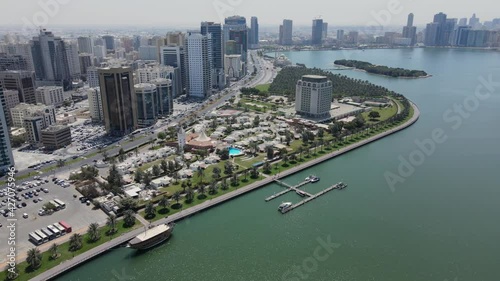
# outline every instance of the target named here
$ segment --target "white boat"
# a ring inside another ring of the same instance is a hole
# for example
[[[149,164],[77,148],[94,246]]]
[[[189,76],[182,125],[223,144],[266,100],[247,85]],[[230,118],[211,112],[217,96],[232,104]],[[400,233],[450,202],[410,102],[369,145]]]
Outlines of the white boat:
[[[282,212],[287,209],[291,207],[293,204],[290,202],[285,202],[281,204],[280,203],[278,210]]]
[[[311,183],[315,183],[319,181],[321,179],[319,177],[313,176],[312,176],[310,180]]]

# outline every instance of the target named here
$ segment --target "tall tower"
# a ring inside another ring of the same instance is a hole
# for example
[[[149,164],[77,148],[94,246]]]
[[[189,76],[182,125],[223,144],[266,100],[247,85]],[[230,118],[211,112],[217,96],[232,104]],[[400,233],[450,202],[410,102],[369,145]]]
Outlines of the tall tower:
[[[283,40],[282,45],[292,45],[293,43],[293,35],[292,37],[293,31],[293,21],[288,19],[284,19],[286,20],[283,20]]]
[[[193,33],[188,35],[185,45],[187,53],[186,57],[188,73],[188,94],[190,97],[205,98],[211,94],[213,73],[212,46],[212,41],[211,34],[205,35],[198,33]]]
[[[252,17],[251,20],[251,27],[250,31],[249,40],[250,49],[258,49],[259,47],[259,27],[258,18],[256,17]]]
[[[321,19],[315,19],[313,20],[312,31],[311,44],[314,45],[320,45],[322,44],[323,34],[323,20]]]
[[[242,61],[247,63],[248,45],[248,28],[246,24],[246,18],[239,16],[233,16],[225,19],[225,23],[223,28],[224,30],[224,44],[231,40],[235,41],[238,50],[238,54],[242,54]]]
[[[138,127],[137,120],[137,106],[136,97],[133,84],[133,73],[131,67],[109,67],[98,69],[100,87],[103,107],[104,121],[107,133],[113,136],[123,136],[133,132]]]
[[[93,45],[92,38],[90,37],[86,37],[82,36],[77,38],[78,45],[78,49],[79,53],[85,53],[92,54],[93,50]]]
[[[217,23],[209,22],[201,22],[201,34],[206,35],[211,34],[212,40],[212,62],[214,71],[214,75],[213,80],[214,84],[212,86],[220,90],[224,89],[225,85],[224,64],[224,56],[223,43],[222,28],[221,24]]]
[[[5,106],[0,106],[0,172],[5,172],[10,166],[14,166],[14,160],[11,147],[9,134],[9,130],[7,122],[6,112],[4,112],[4,107]],[[0,97],[2,105],[5,101],[4,102],[3,87],[0,82]]]
[[[414,18],[414,14],[412,13],[411,12],[408,16],[407,27],[406,25],[403,29],[403,38],[409,38],[410,40],[410,45],[413,46],[416,44],[417,38],[417,30],[415,26],[413,26]]]

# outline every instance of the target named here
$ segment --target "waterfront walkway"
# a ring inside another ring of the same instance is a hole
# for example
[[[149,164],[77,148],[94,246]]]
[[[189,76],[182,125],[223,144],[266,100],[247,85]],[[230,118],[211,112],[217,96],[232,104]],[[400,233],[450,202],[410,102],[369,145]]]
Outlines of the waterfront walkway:
[[[334,152],[325,155],[280,173],[278,177],[267,177],[260,181],[251,184],[234,191],[202,203],[158,221],[151,225],[156,225],[178,221],[226,201],[237,197],[271,183],[275,181],[293,174],[353,150],[380,139],[402,130],[414,124],[420,116],[420,112],[416,105],[412,104],[414,110],[414,114],[412,118],[405,123],[399,126],[382,133],[346,147]],[[77,256],[70,260],[66,261],[55,267],[31,279],[43,281],[50,279],[95,257],[104,253],[110,249],[126,243],[145,230],[139,228],[114,239]]]

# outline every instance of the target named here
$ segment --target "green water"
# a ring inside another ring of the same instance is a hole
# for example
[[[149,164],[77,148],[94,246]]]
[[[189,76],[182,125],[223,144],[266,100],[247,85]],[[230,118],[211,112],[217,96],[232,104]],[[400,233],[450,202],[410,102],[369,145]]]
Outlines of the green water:
[[[257,280],[373,280],[390,281],[414,280],[425,281],[500,280],[498,265],[500,258],[500,227],[498,221],[500,206],[499,170],[500,164],[500,86],[470,114],[456,130],[442,118],[447,110],[473,96],[481,76],[492,75],[494,81],[500,81],[500,53],[479,51],[418,49],[414,50],[381,50],[306,52],[285,53],[292,61],[312,67],[331,68],[334,60],[343,58],[363,60],[378,64],[424,70],[433,75],[430,79],[409,80],[388,78],[355,71],[338,71],[344,74],[382,85],[405,95],[418,104],[422,115],[418,123],[406,130],[286,179],[287,183],[297,183],[313,172],[322,178],[319,183],[305,188],[312,193],[339,181],[350,184],[346,190],[332,192],[285,215],[279,214],[276,210],[281,201],[299,201],[300,197],[291,193],[273,202],[265,203],[264,198],[282,189],[274,184],[178,223],[173,236],[167,243],[141,254],[125,248],[116,249],[62,276],[57,280]],[[412,174],[391,190],[384,177],[387,170],[397,174],[400,155],[407,159],[411,152],[417,149],[415,141],[430,138],[435,128],[441,128],[448,137]],[[328,253],[317,239],[330,240],[339,245]]]

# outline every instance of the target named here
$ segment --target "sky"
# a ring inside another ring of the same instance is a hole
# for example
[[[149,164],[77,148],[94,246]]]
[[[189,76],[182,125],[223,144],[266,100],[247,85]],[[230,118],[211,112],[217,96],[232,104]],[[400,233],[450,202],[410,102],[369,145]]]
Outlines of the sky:
[[[294,20],[294,25],[311,25],[313,18],[320,17],[331,26],[359,25],[364,26],[376,24],[386,26],[405,25],[408,13],[415,13],[415,25],[422,25],[432,21],[433,15],[439,12],[444,12],[451,18],[471,17],[474,12],[482,21],[500,17],[500,2],[496,0],[453,1],[449,0],[347,0],[343,1],[313,0],[302,1],[286,0],[100,0],[0,0],[0,25],[24,25],[29,24],[49,28],[53,25],[134,25],[175,27],[180,26],[198,26],[201,21],[209,21],[222,22],[225,17],[237,14],[247,17],[247,23],[251,16],[257,16],[261,25],[278,25],[286,18]]]

